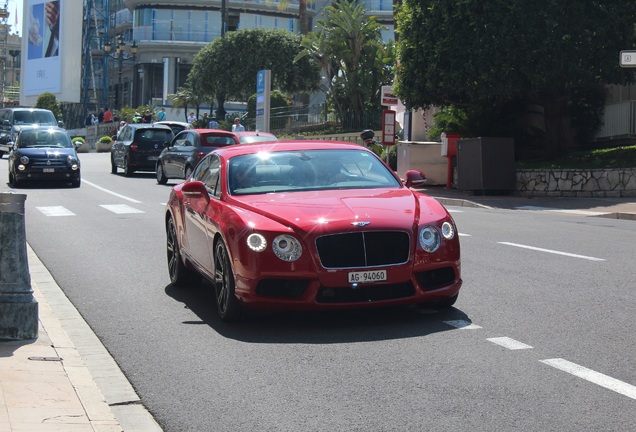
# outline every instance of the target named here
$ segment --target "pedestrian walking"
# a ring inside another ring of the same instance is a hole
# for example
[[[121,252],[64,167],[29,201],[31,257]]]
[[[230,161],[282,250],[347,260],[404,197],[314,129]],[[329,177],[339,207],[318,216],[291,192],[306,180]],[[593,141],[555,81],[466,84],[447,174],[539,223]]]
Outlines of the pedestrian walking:
[[[97,117],[98,119],[98,123],[103,123],[104,121],[104,108],[102,107],[99,112]]]
[[[195,112],[190,112],[189,116],[187,118],[187,122],[191,124],[192,126],[197,119],[194,113]]]
[[[162,107],[158,114],[157,115],[158,121],[164,121],[166,118],[166,112],[165,107]]]

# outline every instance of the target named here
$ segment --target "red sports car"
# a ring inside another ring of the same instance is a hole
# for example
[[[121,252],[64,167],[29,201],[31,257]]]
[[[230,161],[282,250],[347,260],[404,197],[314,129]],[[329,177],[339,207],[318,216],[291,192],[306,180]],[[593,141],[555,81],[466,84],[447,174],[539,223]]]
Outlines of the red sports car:
[[[434,199],[409,188],[424,180],[419,171],[408,171],[405,183],[374,153],[357,144],[317,141],[283,141],[270,143],[239,145],[218,148],[203,158],[189,179],[172,188],[165,217],[168,267],[171,280],[175,285],[188,284],[203,276],[214,284],[218,311],[224,321],[239,319],[244,308],[314,310],[428,303],[450,306],[456,301],[462,282],[460,271],[460,246],[455,223],[445,208]]]

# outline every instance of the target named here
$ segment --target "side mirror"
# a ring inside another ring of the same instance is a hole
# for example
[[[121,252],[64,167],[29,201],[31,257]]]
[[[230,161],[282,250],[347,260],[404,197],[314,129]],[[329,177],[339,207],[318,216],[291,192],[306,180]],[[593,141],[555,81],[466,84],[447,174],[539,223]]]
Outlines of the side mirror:
[[[202,182],[198,181],[187,181],[181,188],[181,192],[184,196],[186,198],[191,200],[196,199],[204,199],[207,203],[210,199],[205,186]]]
[[[59,127],[63,128],[64,127],[64,123],[63,121],[59,121],[57,122],[58,126]]]
[[[425,175],[423,172],[416,170],[409,170],[406,174],[405,186],[410,188],[411,187],[415,187],[423,185],[427,180]]]

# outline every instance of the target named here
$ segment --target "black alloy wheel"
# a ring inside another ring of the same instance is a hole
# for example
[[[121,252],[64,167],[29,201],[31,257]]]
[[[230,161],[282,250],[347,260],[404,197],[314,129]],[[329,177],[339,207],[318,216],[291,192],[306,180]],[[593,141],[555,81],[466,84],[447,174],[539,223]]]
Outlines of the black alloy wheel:
[[[188,164],[185,169],[185,174],[184,178],[187,179],[191,176],[193,170],[192,169]]]
[[[194,283],[198,278],[198,274],[193,270],[187,268],[182,259],[179,247],[175,224],[171,216],[167,223],[167,254],[168,268],[171,281],[174,285],[181,286]]]
[[[226,322],[238,321],[242,315],[242,308],[235,294],[235,288],[234,277],[227,249],[222,240],[219,239],[216,243],[214,249],[214,262],[215,266],[214,273],[214,282],[217,307],[220,318]]]
[[[9,180],[8,182],[10,187],[13,188],[17,188],[19,184],[18,180],[15,177],[12,171],[9,171]]]
[[[117,170],[118,168],[116,164],[112,155],[111,156],[111,174],[117,174]]]

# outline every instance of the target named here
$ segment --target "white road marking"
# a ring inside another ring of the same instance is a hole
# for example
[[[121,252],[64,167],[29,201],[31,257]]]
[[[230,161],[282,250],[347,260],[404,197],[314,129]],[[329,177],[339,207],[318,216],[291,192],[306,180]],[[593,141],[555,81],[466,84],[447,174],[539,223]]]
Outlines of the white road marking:
[[[74,216],[76,215],[72,212],[61,206],[49,206],[45,207],[35,207],[46,216]]]
[[[470,322],[465,320],[450,320],[448,321],[443,321],[444,323],[459,329],[466,330],[480,329],[483,328]]]
[[[529,349],[533,348],[533,347],[508,337],[498,337],[496,338],[488,338],[487,340],[508,349],[512,350]]]
[[[472,236],[470,234],[458,233],[459,236]]]
[[[87,184],[98,189],[107,193],[118,197],[134,203],[141,203],[141,201],[136,200],[117,193],[109,190],[90,182],[86,180],[82,179],[82,184]]]
[[[446,209],[450,212],[448,213],[462,213],[465,211],[461,210],[449,209],[448,208]]]
[[[560,358],[541,360],[539,361],[543,363],[598,385],[628,397],[636,400],[636,386],[624,382],[598,372]]]
[[[564,252],[546,249],[534,247],[530,246],[506,242],[497,242],[500,244],[523,248],[543,252],[551,253],[566,256],[577,258],[585,259],[593,261],[605,261],[605,259],[598,258],[575,254]]]
[[[550,208],[546,207],[530,206],[521,206],[514,209],[523,210],[546,211],[551,211],[564,213],[571,214],[575,214],[589,216],[597,216],[602,215],[608,212],[597,212],[581,210],[568,209]]]
[[[102,207],[108,210],[117,214],[143,213],[145,213],[145,212],[134,208],[124,204],[120,204],[118,205],[100,205],[100,207]]]

